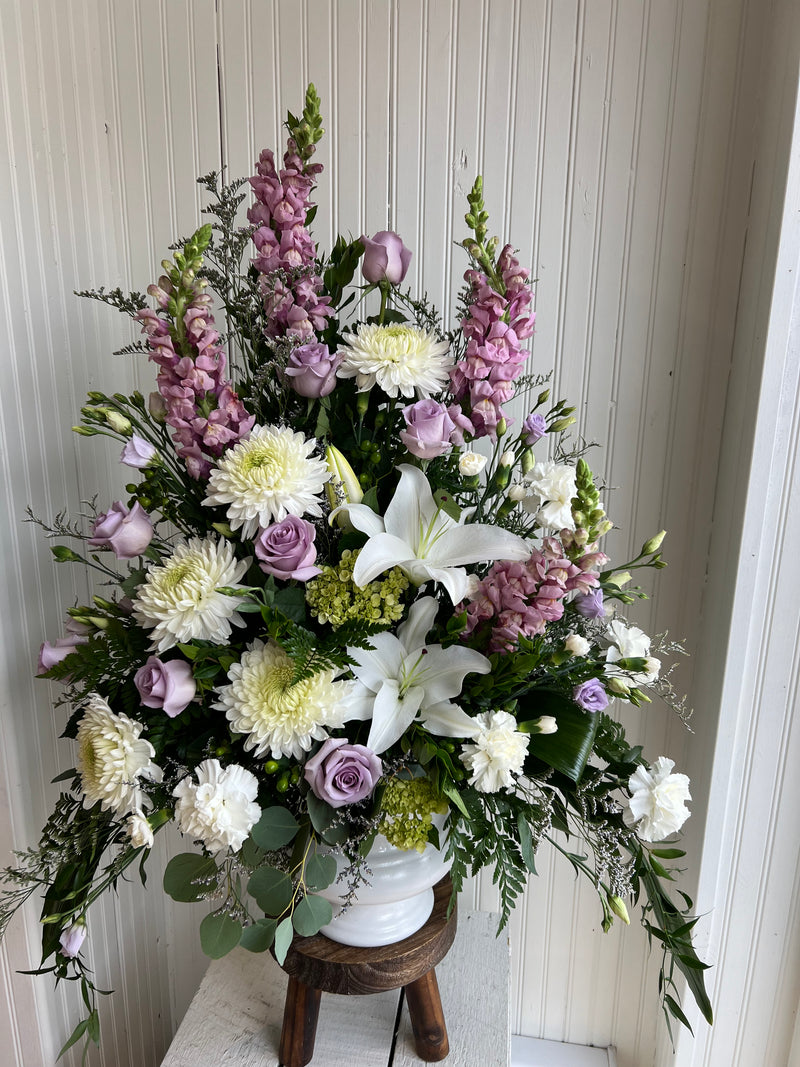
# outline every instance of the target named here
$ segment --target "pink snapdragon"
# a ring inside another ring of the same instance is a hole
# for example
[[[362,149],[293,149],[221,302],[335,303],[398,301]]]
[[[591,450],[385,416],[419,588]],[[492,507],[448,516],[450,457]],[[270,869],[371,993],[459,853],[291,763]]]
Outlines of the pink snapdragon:
[[[489,623],[491,632],[489,651],[505,653],[512,651],[521,636],[531,637],[543,633],[548,622],[559,620],[563,616],[566,596],[573,591],[583,592],[598,583],[598,576],[584,571],[564,556],[563,547],[556,538],[545,538],[541,550],[534,547],[528,560],[523,562],[498,562],[490,570],[468,603],[460,607],[468,612],[465,636],[484,629]]]
[[[158,390],[164,402],[164,421],[171,427],[178,454],[185,460],[188,472],[194,478],[206,477],[211,470],[212,460],[220,456],[226,447],[248,433],[255,419],[247,412],[225,376],[226,356],[217,344],[219,337],[210,308],[211,298],[197,281],[191,282],[190,298],[182,319],[183,331],[169,318],[168,307],[175,294],[174,287],[168,278],[162,277],[157,285],[151,285],[148,290],[160,306],[162,313],[146,308],[136,315],[149,339],[150,359],[159,365]]]
[[[465,354],[451,372],[451,391],[473,424],[476,437],[496,436],[498,423],[502,420],[510,421],[503,407],[514,395],[514,382],[521,372],[528,353],[521,347],[521,342],[533,333],[534,314],[531,310],[532,297],[528,273],[513,256],[512,246],[506,245],[497,260],[498,283],[504,290],[499,292],[483,272],[471,269],[464,276],[471,289],[471,301],[468,314],[462,321],[462,331],[468,343]]]
[[[323,169],[321,164],[304,163],[293,139],[289,138],[281,171],[276,170],[273,151],[262,150],[257,166],[257,174],[249,179],[256,199],[248,211],[248,220],[257,227],[252,237],[257,253],[252,262],[260,275],[260,286],[268,319],[267,334],[272,337],[290,335],[305,341],[313,339],[314,331],[323,330],[332,311],[329,296],[321,295],[322,279],[315,272],[316,245],[305,224],[315,177]]]

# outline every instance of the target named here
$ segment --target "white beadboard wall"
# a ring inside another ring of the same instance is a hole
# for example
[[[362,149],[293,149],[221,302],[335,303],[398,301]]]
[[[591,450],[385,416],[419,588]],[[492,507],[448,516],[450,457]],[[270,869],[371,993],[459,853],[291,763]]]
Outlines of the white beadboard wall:
[[[769,1066],[787,1063],[799,982],[788,953],[797,936],[797,917],[789,893],[775,895],[770,925],[756,928],[748,959],[761,961],[773,943],[788,945],[782,963],[743,988],[735,978],[737,935],[758,895],[733,900],[731,886],[761,886],[762,856],[738,844],[732,858],[703,833],[705,808],[752,834],[762,827],[731,807],[730,772],[714,755],[716,743],[735,727],[722,700],[733,599],[703,596],[712,537],[743,527],[747,502],[730,478],[718,488],[718,466],[742,427],[742,461],[757,421],[742,392],[747,358],[758,385],[769,309],[769,281],[778,246],[786,121],[759,142],[761,115],[782,114],[772,60],[780,52],[791,90],[791,50],[772,28],[792,5],[760,0],[37,0],[0,0],[0,341],[5,371],[0,444],[4,494],[0,514],[1,808],[0,845],[5,855],[35,838],[56,793],[47,783],[69,760],[55,688],[31,678],[39,643],[62,633],[64,607],[89,593],[82,575],[53,564],[39,531],[23,522],[27,505],[46,518],[93,495],[110,502],[125,482],[112,450],[69,433],[88,388],[150,391],[152,366],[109,354],[132,338],[130,327],[109,310],[74,298],[71,291],[103,284],[145,290],[175,236],[188,234],[201,220],[197,176],[225,164],[231,177],[250,174],[260,147],[277,146],[284,112],[299,109],[306,81],[316,82],[326,118],[315,233],[324,246],[336,234],[396,228],[415,252],[409,279],[451,312],[466,260],[455,244],[464,234],[465,193],[482,172],[493,231],[512,241],[537,279],[533,369],[554,372],[554,392],[577,403],[580,433],[604,444],[593,462],[613,488],[607,508],[622,530],[609,539],[619,559],[664,525],[670,566],[636,614],[639,625],[684,637],[694,654],[678,678],[697,703],[698,732],[687,735],[667,710],[656,706],[625,716],[653,756],[668,753],[693,774],[696,816],[689,839],[716,956],[733,968],[714,977],[723,1026],[710,1033],[701,1021],[672,1055],[657,1005],[655,964],[637,927],[602,936],[594,897],[547,851],[513,920],[513,1028],[518,1033],[558,1041],[617,1046],[619,1067],[664,1063],[756,1067],[743,1029],[732,1059],[730,1017],[771,1035]],[[99,985],[117,991],[103,1006],[103,1049],[89,1061],[109,1067],[157,1065],[204,972],[196,937],[197,909],[170,905],[156,887],[175,838],[159,843],[146,895],[134,884],[92,911],[90,945]],[[74,994],[13,972],[37,963],[35,907],[0,950],[0,1035],[10,1067],[51,1064],[78,1014]],[[785,772],[766,776],[749,763],[753,791],[768,792],[766,811],[794,801]],[[753,691],[752,702],[777,701],[785,731],[794,691]],[[752,189],[766,235],[756,256],[747,226]],[[493,906],[493,891],[486,878],[472,889],[470,905]],[[796,616],[796,598],[768,600],[777,620]],[[776,489],[776,516],[790,491],[793,467]],[[788,820],[789,861],[797,862],[796,830]],[[736,575],[738,540],[733,535],[726,558]],[[796,408],[786,386],[787,427]],[[752,315],[735,334],[737,312]]]

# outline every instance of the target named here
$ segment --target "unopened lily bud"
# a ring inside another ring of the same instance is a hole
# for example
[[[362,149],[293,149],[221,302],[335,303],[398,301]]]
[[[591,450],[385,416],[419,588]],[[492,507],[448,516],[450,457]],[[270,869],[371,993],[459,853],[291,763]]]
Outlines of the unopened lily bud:
[[[641,550],[641,555],[643,556],[652,554],[658,551],[666,534],[664,529],[653,537],[646,541]]]
[[[350,464],[340,450],[330,444],[326,450],[325,457],[333,486],[338,486],[344,492],[346,503],[360,503],[363,497],[363,492],[359,480]],[[334,491],[333,500],[328,493],[332,506],[343,501],[337,498],[339,494]]]
[[[613,896],[609,894],[607,897],[608,904],[612,912],[623,921],[626,925],[630,925],[630,919],[626,905],[624,901],[621,897],[615,895]]]
[[[235,536],[233,531],[229,524],[225,523],[213,523],[212,528],[223,537],[229,540]]]

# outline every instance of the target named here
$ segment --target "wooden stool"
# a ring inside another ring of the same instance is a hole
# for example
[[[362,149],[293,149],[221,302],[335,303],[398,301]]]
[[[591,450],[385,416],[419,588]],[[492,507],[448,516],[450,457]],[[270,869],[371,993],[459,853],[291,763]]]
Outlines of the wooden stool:
[[[312,1060],[322,991],[350,995],[364,995],[403,987],[408,1004],[417,1054],[426,1062],[442,1061],[450,1050],[434,966],[445,957],[453,942],[457,926],[456,908],[446,916],[453,886],[448,875],[434,887],[434,906],[431,916],[421,929],[403,941],[377,948],[356,948],[339,944],[321,935],[295,939],[282,967],[289,976],[279,1053],[281,1067],[304,1067]]]

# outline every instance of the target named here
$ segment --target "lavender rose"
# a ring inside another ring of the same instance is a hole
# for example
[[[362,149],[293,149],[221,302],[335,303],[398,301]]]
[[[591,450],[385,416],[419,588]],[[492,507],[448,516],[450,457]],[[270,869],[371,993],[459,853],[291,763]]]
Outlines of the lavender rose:
[[[280,522],[260,531],[254,543],[256,556],[263,571],[278,578],[306,581],[322,572],[314,564],[316,557],[316,548],[314,543],[316,531],[313,525],[307,521],[294,515],[290,515]]]
[[[575,703],[586,711],[595,712],[601,711],[607,707],[609,702],[605,688],[599,680],[594,677],[576,686],[573,691],[573,699]]]
[[[53,643],[45,641],[40,648],[37,667],[37,674],[41,675],[76,651],[77,646],[88,642],[88,636],[75,635],[71,637],[59,638]]]
[[[118,559],[132,559],[140,555],[149,545],[153,535],[153,528],[150,518],[137,501],[130,511],[123,502],[117,500],[107,512],[99,515],[95,521],[88,544],[92,548],[112,550]]]
[[[324,742],[319,751],[305,764],[304,775],[315,795],[335,808],[360,801],[371,795],[383,772],[382,761],[370,748],[357,744],[350,744],[344,739],[330,739]]]
[[[142,704],[152,708],[161,708],[172,719],[186,708],[195,696],[196,686],[189,663],[183,660],[177,659],[164,662],[154,656],[150,656],[146,662],[135,674],[134,683],[139,693]]]
[[[428,398],[419,401],[404,408],[403,413],[407,429],[400,432],[400,436],[408,451],[421,459],[431,459],[441,455],[450,448],[450,436],[456,428],[446,408],[438,402]]]
[[[292,352],[284,372],[291,386],[299,395],[314,399],[329,395],[336,386],[336,371],[343,358],[339,353],[331,353],[323,343],[312,342],[295,348]]]
[[[155,447],[137,434],[133,434],[130,440],[125,444],[120,457],[120,462],[133,468],[142,469],[146,467],[156,453]]]
[[[399,285],[405,277],[411,258],[411,251],[407,249],[399,235],[391,231],[380,231],[371,238],[361,237],[365,252],[362,263],[362,274],[369,283],[376,284],[386,280],[392,285]]]

